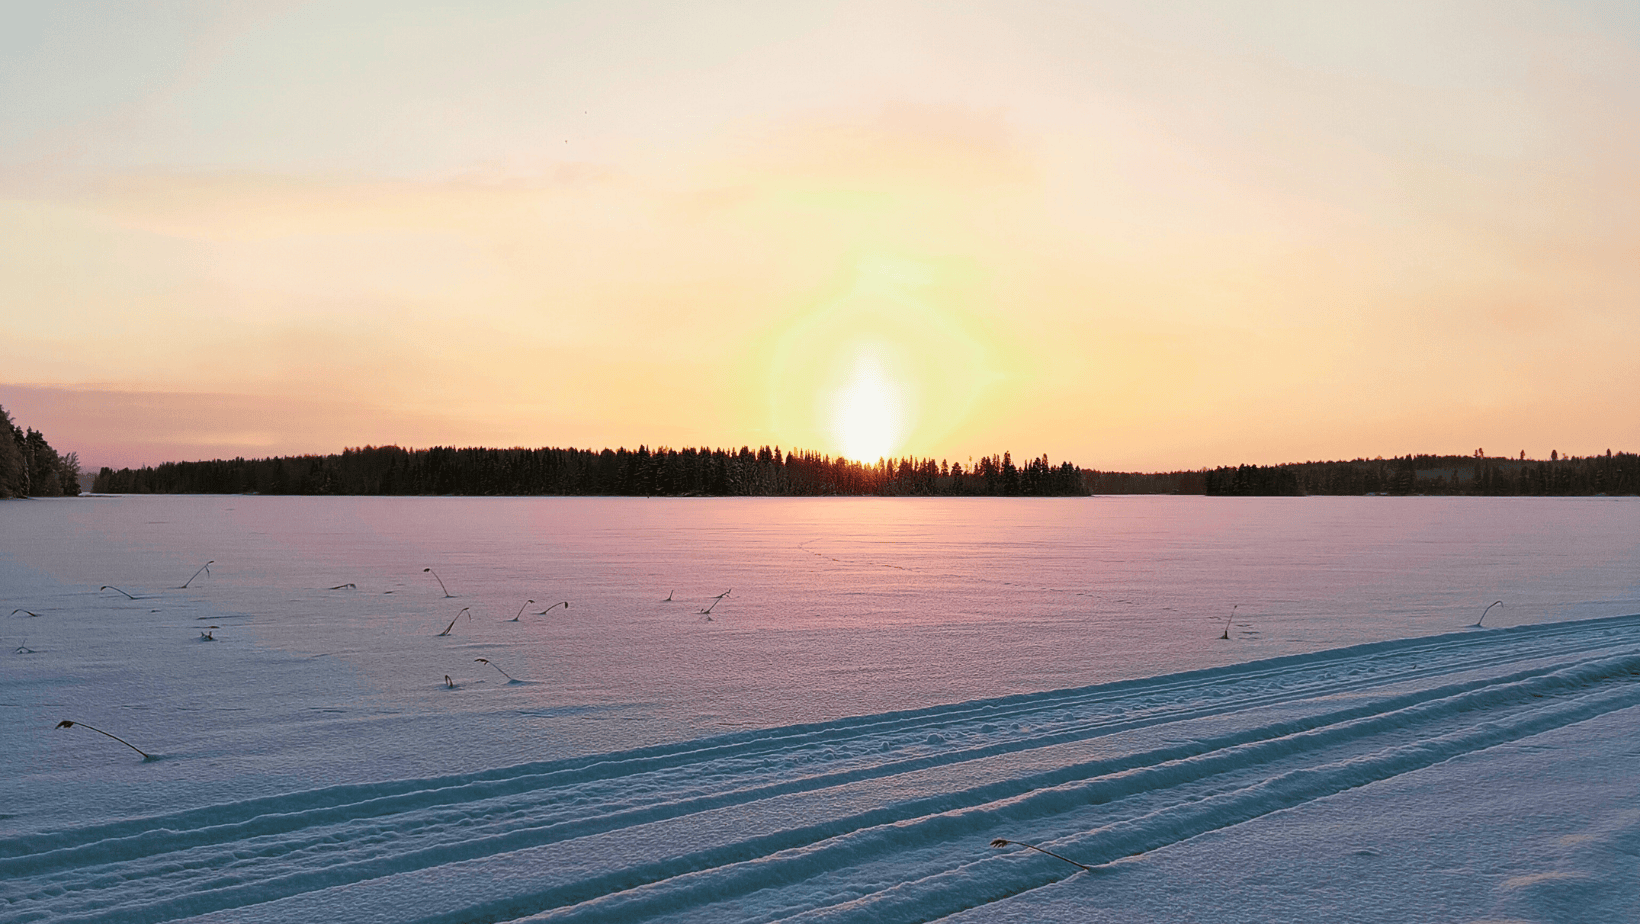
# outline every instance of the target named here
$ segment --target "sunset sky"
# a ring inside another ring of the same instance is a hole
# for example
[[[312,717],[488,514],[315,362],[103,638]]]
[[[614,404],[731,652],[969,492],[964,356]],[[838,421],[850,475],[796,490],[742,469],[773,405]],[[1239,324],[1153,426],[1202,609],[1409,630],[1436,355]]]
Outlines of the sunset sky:
[[[1535,456],[1640,450],[1640,4],[1451,2],[567,3],[5,3],[0,8],[0,405],[89,466],[316,452],[370,444],[613,447],[782,445],[856,457],[882,453],[962,460],[1004,450],[1102,469],[1151,470],[1429,452]]]

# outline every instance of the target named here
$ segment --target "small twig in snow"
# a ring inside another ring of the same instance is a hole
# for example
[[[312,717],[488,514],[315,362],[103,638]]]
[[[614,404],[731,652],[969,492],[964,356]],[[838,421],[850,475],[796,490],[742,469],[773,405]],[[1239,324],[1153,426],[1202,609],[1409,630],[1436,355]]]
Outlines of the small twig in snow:
[[[1485,617],[1492,607],[1503,605],[1503,601],[1499,600],[1487,606],[1483,611],[1480,618],[1473,627],[1481,627]]]
[[[704,615],[709,615],[713,608],[725,598],[732,593],[732,589],[716,596],[711,604],[700,612]]]
[[[518,612],[510,621],[518,622],[525,608],[529,605],[535,602],[533,599],[528,599],[520,608]]]
[[[515,678],[508,674],[496,664],[488,659],[480,657],[475,659],[475,662],[487,664],[493,667],[510,681],[516,682]]]
[[[195,579],[202,573],[209,575],[209,565],[214,563],[214,560],[210,560],[197,571],[194,574],[186,583],[177,589],[187,589],[194,579]]]
[[[469,608],[465,607],[458,613],[446,629],[435,637],[442,637],[450,635],[456,622],[465,614],[471,620]]]
[[[84,723],[67,720],[63,720],[55,728],[60,729],[71,728],[77,725],[93,731],[126,745],[141,755],[146,760],[150,760],[154,757],[121,738],[112,734]]]
[[[112,585],[105,585],[100,588],[99,592],[110,589],[113,589],[125,596],[129,599],[134,600],[138,599],[119,588]]]
[[[450,598],[454,596],[450,594],[439,576],[429,567],[424,568],[424,573],[431,573],[439,583],[444,593],[446,598]]]
[[[1012,845],[1021,846],[1047,855],[1071,864],[1085,870],[1092,870],[1090,867],[1060,855],[1028,843],[1011,841],[1000,838],[992,840],[990,847],[999,849]]]

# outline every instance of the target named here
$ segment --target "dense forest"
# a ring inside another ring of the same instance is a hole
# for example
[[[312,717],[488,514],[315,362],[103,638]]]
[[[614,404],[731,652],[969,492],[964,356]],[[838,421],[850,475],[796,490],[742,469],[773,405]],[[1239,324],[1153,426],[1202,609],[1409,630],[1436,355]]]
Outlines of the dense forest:
[[[169,463],[140,469],[100,470],[93,490],[112,493],[228,493],[373,495],[932,496],[1065,496],[1095,494],[1203,494],[1220,496],[1397,495],[1565,496],[1640,493],[1640,455],[1621,453],[1581,458],[1555,456],[1548,461],[1489,457],[1424,455],[1158,473],[1108,472],[1081,469],[1069,462],[1051,465],[1046,455],[1017,465],[1009,452],[969,464],[910,458],[867,463],[775,448],[630,450],[437,448],[413,450],[387,446],[349,449],[339,454]],[[47,447],[33,456],[49,470],[56,456]],[[78,470],[72,453],[65,470]]]
[[[62,455],[52,448],[41,433],[30,428],[25,431],[17,426],[4,408],[0,406],[0,498],[14,498],[34,496],[77,496],[80,492],[78,455],[72,452]]]
[[[1083,478],[1089,493],[1103,495],[1133,495],[1156,494],[1179,495],[1186,494],[1201,495],[1206,493],[1207,470],[1178,471],[1159,473],[1110,472],[1084,469]]]
[[[1472,456],[1411,455],[1387,459],[1297,463],[1273,466],[1222,467],[1205,473],[1205,492],[1210,495],[1244,496],[1369,495],[1589,496],[1640,493],[1640,455],[1607,451],[1605,455],[1571,458],[1554,453],[1549,461],[1488,457],[1478,452]]]
[[[100,470],[93,490],[112,493],[243,493],[321,495],[551,495],[752,496],[946,496],[963,495],[1052,496],[1088,494],[1081,470],[1070,462],[1052,466],[1045,455],[1017,465],[1010,453],[984,458],[965,469],[962,464],[910,459],[863,463],[806,452],[782,453],[779,448],[629,450],[437,448],[413,450],[389,446],[345,450],[342,454],[169,463],[137,469]]]

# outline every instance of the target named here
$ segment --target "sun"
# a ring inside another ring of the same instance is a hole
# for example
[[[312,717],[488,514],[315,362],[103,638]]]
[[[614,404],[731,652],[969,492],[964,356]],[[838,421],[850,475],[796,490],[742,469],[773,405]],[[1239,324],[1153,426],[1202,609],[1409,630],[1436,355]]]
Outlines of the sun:
[[[846,382],[835,394],[832,421],[833,436],[845,456],[853,460],[871,462],[893,455],[904,434],[905,400],[904,389],[890,377],[879,360],[873,354],[864,352],[857,356]]]
[[[983,287],[962,265],[880,255],[860,257],[812,300],[792,306],[781,322],[769,325],[770,340],[755,344],[755,353],[765,356],[767,431],[783,444],[829,452],[861,463],[908,453],[936,451],[976,423],[975,416],[985,410],[979,399],[1002,378],[996,360],[1006,340],[981,321],[975,307],[987,304]]]

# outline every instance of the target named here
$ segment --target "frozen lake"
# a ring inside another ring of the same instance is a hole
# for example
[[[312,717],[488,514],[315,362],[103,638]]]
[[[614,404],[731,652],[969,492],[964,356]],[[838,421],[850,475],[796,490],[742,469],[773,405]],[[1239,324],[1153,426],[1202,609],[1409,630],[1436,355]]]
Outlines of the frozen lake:
[[[1640,503],[1632,498],[1386,498],[764,499],[129,497],[0,504],[0,581],[6,618],[0,678],[0,861],[53,844],[70,853],[136,836],[131,845],[53,872],[22,865],[0,920],[27,920],[26,909],[74,920],[161,920],[262,906],[273,921],[356,910],[323,878],[298,888],[300,872],[255,873],[195,904],[177,896],[206,886],[176,883],[139,896],[62,899],[98,877],[131,878],[95,863],[135,863],[144,877],[143,817],[188,831],[193,807],[214,806],[253,837],[302,853],[255,819],[380,798],[443,791],[464,774],[498,780],[567,774],[596,791],[557,795],[604,819],[640,811],[639,826],[680,825],[671,814],[641,815],[647,797],[671,806],[742,784],[808,792],[792,780],[833,773],[862,786],[862,740],[873,755],[915,745],[921,782],[882,771],[923,799],[986,778],[1005,788],[1105,753],[1163,754],[1165,742],[1228,735],[1237,749],[1283,725],[1259,710],[1329,717],[1336,701],[1383,696],[1372,733],[1329,740],[1326,760],[1377,759],[1390,779],[1430,764],[1392,751],[1411,726],[1456,742],[1436,763],[1495,747],[1451,717],[1587,686],[1590,699],[1555,703],[1565,721],[1500,712],[1506,741],[1636,712],[1606,686],[1629,672],[1637,624],[1581,621],[1640,613]],[[1117,741],[1094,734],[1081,757],[1045,756],[1083,733],[1042,730],[1158,708],[1173,702],[1188,710]],[[582,778],[585,757],[616,752],[720,783]],[[498,853],[360,865],[356,884],[454,864],[525,862],[499,846]],[[801,913],[836,884],[793,887],[783,872],[781,897],[736,905],[745,921]],[[514,911],[575,911],[582,886],[534,885]],[[959,878],[947,884],[969,904],[903,904],[913,920],[988,903],[990,891]],[[678,754],[726,747],[767,753],[743,764],[698,766]],[[109,730],[161,757],[150,762],[91,732],[51,729],[62,718]],[[477,899],[433,920],[505,920],[519,915]],[[663,852],[713,826],[703,822],[638,839]],[[850,794],[851,811],[906,804],[906,791]],[[674,896],[684,919],[733,920],[725,909]],[[970,716],[1000,701],[1027,717],[1006,724]],[[630,859],[604,858],[577,883],[633,869]],[[1062,817],[1052,835],[1076,842],[1095,823]],[[768,729],[809,742],[796,750],[766,744]],[[977,752],[960,760],[934,757],[950,740]],[[1254,781],[1275,770],[1219,756]],[[819,795],[799,795],[799,814],[826,814]],[[958,730],[871,737],[905,725]],[[1485,617],[1491,632],[1467,630],[1489,602],[1504,600]],[[921,876],[951,877],[933,851]],[[1248,700],[1205,720],[1200,705]],[[1249,795],[1247,820],[1274,811]],[[1273,707],[1272,690],[1303,689]],[[502,815],[546,811],[508,803]]]
[[[0,554],[49,581],[53,593],[86,594],[107,583],[150,598],[140,606],[106,591],[98,605],[131,611],[133,632],[189,641],[196,615],[211,615],[225,644],[334,658],[373,694],[412,708],[441,702],[442,677],[484,677],[459,655],[492,656],[518,678],[539,681],[522,696],[540,710],[595,706],[598,716],[554,729],[577,747],[609,741],[612,716],[637,727],[613,736],[624,744],[708,733],[718,728],[777,725],[1130,678],[1462,628],[1498,599],[1486,625],[1502,626],[1640,612],[1640,503],[1633,499],[1333,498],[803,499],[130,497],[6,504]],[[9,607],[53,605],[10,582]],[[463,607],[471,610],[446,639],[431,640]],[[175,590],[207,559],[217,562],[186,591]],[[7,623],[13,647],[35,626]],[[562,600],[571,605],[536,618],[528,614]],[[699,611],[731,589],[706,622]],[[1230,642],[1219,639],[1235,606]]]

